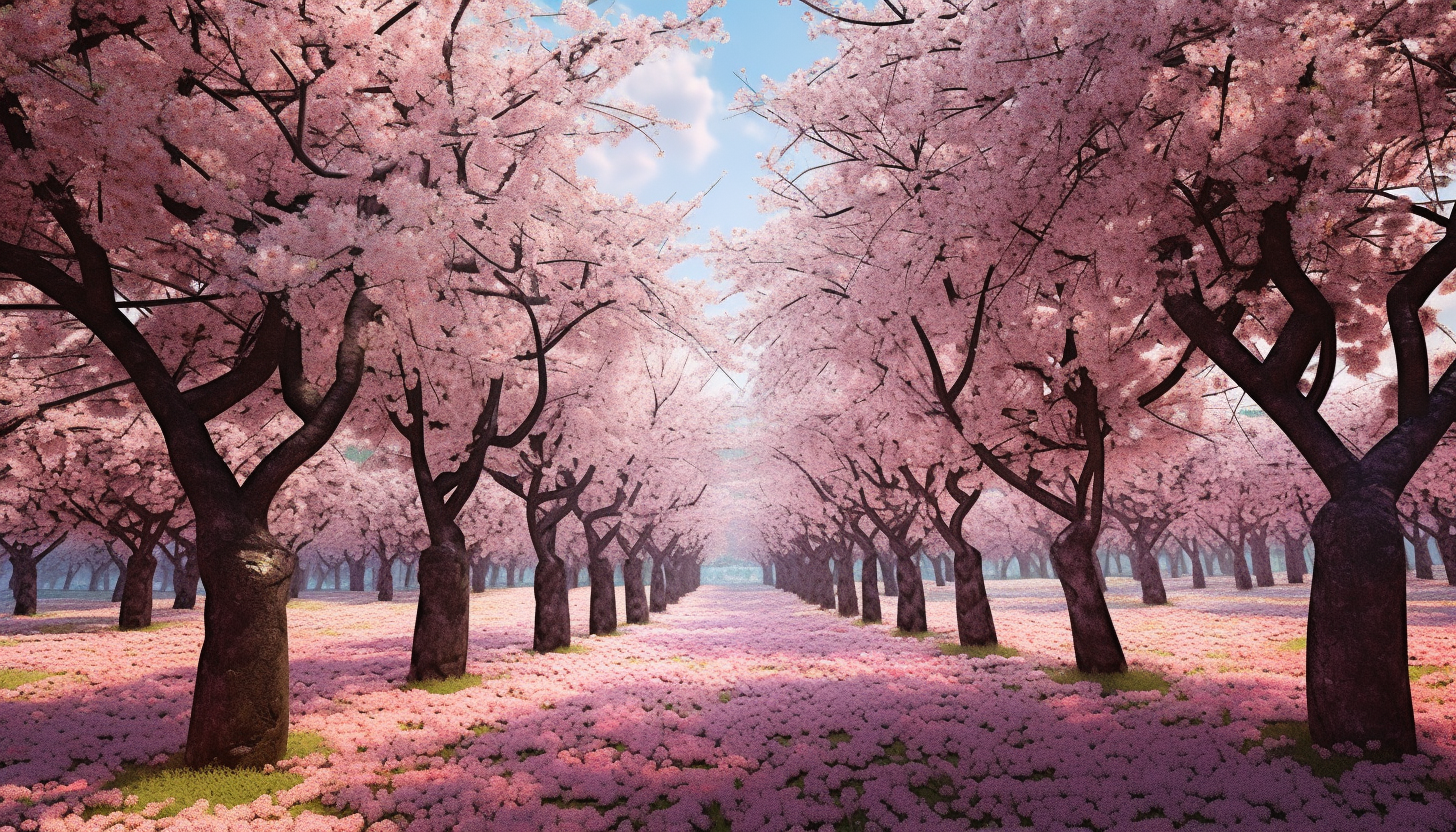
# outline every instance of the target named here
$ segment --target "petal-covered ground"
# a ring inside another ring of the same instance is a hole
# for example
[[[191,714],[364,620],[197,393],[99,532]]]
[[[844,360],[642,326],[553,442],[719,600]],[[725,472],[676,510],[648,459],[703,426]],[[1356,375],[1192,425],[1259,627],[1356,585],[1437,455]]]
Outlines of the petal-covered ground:
[[[474,597],[471,670],[483,683],[448,695],[404,689],[414,597],[379,604],[358,593],[316,594],[291,606],[294,730],[321,734],[328,748],[281,764],[302,783],[229,809],[198,805],[159,819],[160,806],[129,805],[108,783],[124,765],[162,762],[184,744],[192,671],[201,638],[200,613],[157,608],[158,629],[133,634],[113,630],[115,607],[98,601],[45,601],[37,619],[0,618],[0,665],[12,687],[0,689],[0,830],[155,829],[522,830],[889,830],[997,828],[1154,830],[1243,826],[1294,830],[1441,830],[1456,827],[1456,808],[1446,796],[1456,775],[1456,693],[1447,698],[1456,660],[1456,590],[1429,582],[1411,585],[1412,683],[1424,754],[1385,764],[1355,759],[1356,748],[1304,765],[1311,752],[1267,727],[1302,720],[1304,588],[1282,587],[1239,593],[1218,579],[1208,591],[1170,582],[1170,607],[1142,608],[1130,581],[1113,580],[1109,599],[1132,664],[1165,677],[1169,690],[1107,691],[1096,682],[1059,683],[1071,650],[1060,589],[1054,581],[993,582],[990,587],[1002,642],[1021,651],[1016,657],[947,655],[954,610],[949,588],[928,587],[933,638],[896,638],[886,626],[861,626],[766,587],[704,587],[649,624],[606,638],[578,637],[578,653],[529,654],[531,590],[493,590]],[[574,622],[585,622],[586,589],[572,592]]]

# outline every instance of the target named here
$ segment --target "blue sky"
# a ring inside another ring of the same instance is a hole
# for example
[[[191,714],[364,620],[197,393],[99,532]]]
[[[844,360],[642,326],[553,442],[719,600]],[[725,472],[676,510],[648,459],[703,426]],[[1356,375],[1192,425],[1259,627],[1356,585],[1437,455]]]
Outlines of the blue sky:
[[[837,42],[828,38],[808,39],[803,5],[781,6],[774,0],[730,0],[712,14],[722,19],[730,41],[713,45],[709,56],[698,43],[693,54],[674,54],[665,61],[640,68],[618,88],[618,93],[656,107],[663,116],[691,124],[686,131],[659,130],[655,137],[662,154],[645,139],[636,136],[619,146],[594,151],[578,165],[582,173],[596,178],[601,189],[614,194],[632,193],[642,200],[687,199],[718,183],[691,219],[698,230],[688,239],[704,243],[711,228],[727,233],[736,227],[756,227],[764,221],[752,198],[759,188],[753,180],[761,174],[759,155],[782,137],[762,119],[751,114],[735,115],[729,109],[743,77],[756,88],[762,75],[778,79],[833,53]],[[596,0],[592,10],[613,20],[618,14],[661,16],[666,10],[685,15],[686,0]],[[676,277],[709,277],[706,267],[698,260],[675,269]],[[738,304],[728,303],[722,311],[732,311]]]

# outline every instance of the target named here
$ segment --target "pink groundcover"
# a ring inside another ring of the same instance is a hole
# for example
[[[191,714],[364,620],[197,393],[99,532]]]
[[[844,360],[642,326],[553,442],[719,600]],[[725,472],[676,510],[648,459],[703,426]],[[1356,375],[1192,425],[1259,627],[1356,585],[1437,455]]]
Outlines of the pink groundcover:
[[[577,637],[578,653],[530,654],[531,589],[493,590],[473,596],[471,670],[483,683],[449,695],[404,689],[415,598],[369,604],[348,593],[319,594],[291,606],[293,729],[322,735],[326,749],[279,764],[304,782],[238,807],[196,805],[166,818],[163,805],[138,806],[108,784],[122,765],[163,761],[184,744],[193,670],[202,635],[201,612],[157,609],[161,630],[123,634],[108,628],[115,610],[98,602],[45,601],[40,619],[0,618],[0,668],[59,673],[0,693],[0,832],[100,829],[515,830],[889,830],[995,828],[1146,830],[1247,827],[1299,830],[1439,830],[1456,825],[1456,808],[1447,797],[1455,777],[1456,589],[1424,582],[1410,591],[1412,685],[1423,754],[1377,764],[1366,749],[1312,749],[1321,759],[1348,764],[1317,773],[1297,760],[1297,741],[1267,727],[1304,719],[1302,635],[1308,591],[1296,586],[1240,592],[1216,579],[1202,592],[1171,581],[1171,606],[1143,608],[1131,580],[1112,579],[1109,601],[1131,663],[1170,682],[1169,690],[1107,691],[1096,682],[1063,683],[1071,649],[1060,588],[1055,581],[993,582],[990,587],[1002,641],[1020,655],[973,658],[948,652],[955,616],[949,588],[928,589],[932,638],[895,638],[887,625],[861,626],[766,587],[704,587],[652,622],[609,637]],[[573,620],[582,630],[588,591],[572,591]]]

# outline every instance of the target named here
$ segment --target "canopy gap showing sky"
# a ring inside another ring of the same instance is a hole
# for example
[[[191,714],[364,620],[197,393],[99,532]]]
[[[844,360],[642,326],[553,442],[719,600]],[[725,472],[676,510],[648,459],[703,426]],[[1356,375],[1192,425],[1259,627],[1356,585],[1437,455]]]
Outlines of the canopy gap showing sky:
[[[756,228],[766,220],[753,197],[760,191],[754,179],[764,174],[760,155],[784,139],[782,132],[752,113],[733,113],[733,97],[746,81],[756,89],[762,76],[779,79],[835,53],[837,41],[826,37],[810,40],[803,5],[782,6],[775,0],[729,0],[710,15],[721,19],[729,39],[726,43],[696,44],[692,52],[677,52],[637,69],[614,91],[618,95],[656,108],[660,116],[688,125],[685,130],[658,129],[650,139],[638,134],[617,145],[593,148],[579,163],[579,172],[596,180],[601,190],[616,195],[634,194],[639,201],[686,200],[712,188],[690,220],[695,230],[686,240],[705,244],[712,230],[728,236],[734,228]],[[595,0],[592,10],[613,21],[621,14],[660,17],[667,11],[686,15],[686,0]],[[699,257],[674,269],[674,277],[712,280],[711,271]],[[715,313],[736,312],[743,304],[736,298],[712,308]]]

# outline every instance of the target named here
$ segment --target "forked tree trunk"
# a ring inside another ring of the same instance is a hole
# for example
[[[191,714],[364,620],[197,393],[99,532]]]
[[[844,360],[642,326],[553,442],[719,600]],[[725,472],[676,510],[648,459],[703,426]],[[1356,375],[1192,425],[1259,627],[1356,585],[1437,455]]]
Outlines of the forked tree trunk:
[[[594,635],[604,635],[614,632],[617,628],[617,615],[613,566],[600,550],[593,554],[589,552],[588,573],[590,585],[589,620],[589,632]]]
[[[555,552],[555,527],[541,531],[535,543],[537,559],[533,588],[535,603],[533,650],[542,653],[570,646],[571,642],[569,600],[565,562]]]
[[[470,589],[469,584],[469,558],[463,534],[457,524],[447,520],[430,531],[431,545],[421,552],[418,563],[420,589],[407,681],[438,680],[465,675],[468,649]]]
[[[862,559],[861,591],[862,601],[862,607],[861,620],[866,623],[881,623],[882,615],[878,585],[878,558],[872,549],[866,552]]]
[[[628,557],[623,563],[623,578],[625,601],[625,616],[627,624],[644,624],[650,622],[649,606],[644,579],[644,563],[640,557]]]
[[[144,547],[140,550],[134,551],[128,559],[123,586],[119,619],[119,630],[141,629],[151,625],[152,618],[153,596],[153,585],[157,563],[155,549]]]
[[[1389,490],[1365,485],[1330,500],[1318,513],[1310,531],[1316,547],[1308,623],[1306,678],[1311,738],[1325,748],[1339,742],[1379,740],[1382,750],[1413,754],[1417,751],[1407,660],[1405,553],[1394,497]]]
[[[1067,604],[1077,665],[1083,673],[1113,673],[1126,671],[1127,664],[1100,586],[1094,549],[1098,533],[1088,520],[1071,522],[1052,543],[1050,555],[1063,589]]]
[[[264,529],[255,527],[252,533],[229,539],[225,529],[207,528],[216,521],[199,518],[197,550],[203,582],[208,591],[204,607],[205,635],[199,660],[185,755],[188,767],[217,766],[258,768],[281,759],[285,754],[289,721],[289,684],[287,606],[288,590],[298,558]]]

